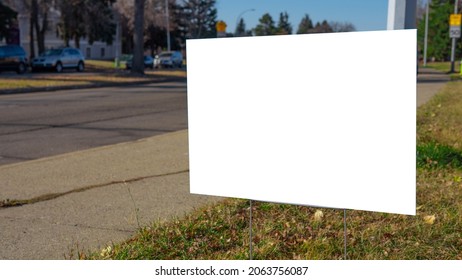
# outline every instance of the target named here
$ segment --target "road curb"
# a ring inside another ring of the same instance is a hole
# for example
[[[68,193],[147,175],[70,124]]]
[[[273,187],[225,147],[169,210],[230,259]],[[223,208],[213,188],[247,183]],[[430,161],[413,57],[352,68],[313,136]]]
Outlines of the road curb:
[[[41,158],[25,161],[3,165],[0,166],[0,172],[5,169],[15,168],[19,166],[51,161],[59,159],[67,158],[72,157],[76,155],[80,155],[84,154],[93,153],[98,151],[109,150],[117,147],[126,146],[138,143],[149,142],[155,139],[169,138],[175,135],[184,133],[188,131],[187,129],[183,129],[178,131],[170,132],[153,136],[132,141],[128,141],[126,142],[97,147],[60,154],[47,157]]]

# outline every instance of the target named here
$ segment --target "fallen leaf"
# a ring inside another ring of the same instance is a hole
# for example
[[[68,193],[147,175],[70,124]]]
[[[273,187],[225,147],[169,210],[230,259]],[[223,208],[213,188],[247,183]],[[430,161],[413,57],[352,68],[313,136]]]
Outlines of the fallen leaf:
[[[317,210],[314,215],[314,220],[317,221],[321,221],[323,217],[323,212],[321,210]]]
[[[425,223],[430,225],[434,224],[436,217],[435,215],[428,215],[423,218],[423,219]]]

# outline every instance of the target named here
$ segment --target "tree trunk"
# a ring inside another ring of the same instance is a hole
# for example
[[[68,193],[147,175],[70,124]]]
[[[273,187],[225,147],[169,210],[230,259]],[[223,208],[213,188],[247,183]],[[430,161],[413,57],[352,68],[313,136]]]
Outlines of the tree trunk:
[[[132,68],[131,73],[144,74],[144,61],[143,57],[144,49],[144,6],[145,0],[135,0],[135,13],[134,18],[135,16],[134,29],[134,47]]]
[[[32,15],[31,14],[30,21],[29,33],[30,45],[30,59],[36,58],[35,57],[35,52],[34,35],[34,23]]]
[[[36,28],[36,24],[38,21],[38,5],[37,0],[32,0],[30,14],[30,28],[29,32],[30,36],[30,57],[33,58],[35,57],[35,42],[34,29]]]
[[[45,50],[45,34],[48,27],[48,12],[44,12],[41,28],[39,26],[37,22],[36,26],[37,40],[38,49],[39,53],[43,53]]]
[[[75,47],[75,48],[80,49],[80,36],[75,35],[74,39]]]

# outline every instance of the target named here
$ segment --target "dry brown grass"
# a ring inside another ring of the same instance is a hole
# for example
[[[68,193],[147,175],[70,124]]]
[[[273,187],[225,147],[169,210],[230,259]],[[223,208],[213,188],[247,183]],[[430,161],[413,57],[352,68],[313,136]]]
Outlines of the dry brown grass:
[[[444,145],[452,154],[461,155],[462,123],[462,82],[452,82],[429,103],[418,109],[418,145],[431,164],[423,164],[417,171],[417,216],[397,215],[359,211],[348,211],[348,223],[347,238],[349,259],[445,259],[462,260],[462,167],[458,165],[432,164],[442,159],[432,157],[446,154],[433,154],[424,148],[433,145]],[[100,252],[81,253],[76,257],[96,259],[247,259],[249,247],[248,231],[249,223],[249,201],[235,199],[228,199],[223,202],[200,209],[183,218],[168,222],[156,222],[150,227],[142,229],[136,236],[126,242],[114,245]],[[343,211],[337,210],[256,202],[253,209],[253,233],[254,259],[343,259]]]

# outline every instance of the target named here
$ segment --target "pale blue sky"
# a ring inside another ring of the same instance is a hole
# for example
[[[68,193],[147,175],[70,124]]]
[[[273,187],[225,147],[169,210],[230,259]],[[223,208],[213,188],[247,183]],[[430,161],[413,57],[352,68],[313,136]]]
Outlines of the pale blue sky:
[[[255,9],[255,11],[247,11],[242,16],[246,24],[247,29],[253,28],[258,24],[258,20],[264,13],[270,13],[276,23],[277,23],[280,13],[285,11],[289,14],[289,18],[295,34],[303,15],[307,13],[314,23],[322,20],[343,22],[347,21],[353,23],[358,31],[381,30],[385,30],[387,25],[387,20],[388,0],[217,0],[218,20],[224,20],[228,26],[227,32],[233,33],[239,16],[242,12],[251,9]]]

